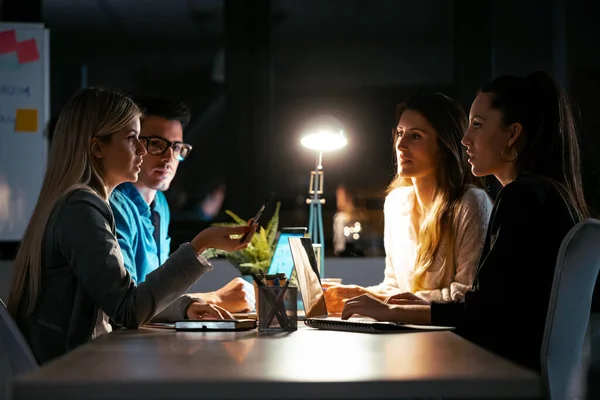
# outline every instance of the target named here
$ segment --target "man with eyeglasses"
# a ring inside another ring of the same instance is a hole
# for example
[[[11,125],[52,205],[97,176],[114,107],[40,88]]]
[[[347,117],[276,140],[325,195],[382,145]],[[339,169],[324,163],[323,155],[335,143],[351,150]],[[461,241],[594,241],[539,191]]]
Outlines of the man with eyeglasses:
[[[115,219],[117,236],[124,260],[125,265],[134,281],[139,284],[144,281],[147,274],[159,267],[168,258],[170,250],[170,238],[168,234],[170,211],[164,193],[169,187],[180,162],[184,161],[192,150],[192,146],[183,142],[183,131],[190,119],[190,112],[188,107],[182,103],[175,103],[165,99],[149,97],[140,97],[134,99],[144,112],[139,139],[146,147],[148,153],[144,156],[137,183],[123,183],[115,189],[110,197],[110,203]],[[253,287],[241,278],[237,278],[214,292],[193,294],[212,305],[221,307],[230,312],[242,312],[254,309],[255,303]]]

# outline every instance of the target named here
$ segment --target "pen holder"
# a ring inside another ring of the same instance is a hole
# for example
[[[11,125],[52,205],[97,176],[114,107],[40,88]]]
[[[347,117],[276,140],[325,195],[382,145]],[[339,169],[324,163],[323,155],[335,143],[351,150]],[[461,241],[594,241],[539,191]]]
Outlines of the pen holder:
[[[293,331],[297,330],[297,294],[298,292],[296,287],[284,286],[280,287],[276,286],[262,286],[258,288],[259,305],[258,312],[258,327],[259,331],[268,332],[276,332]]]
[[[283,273],[279,273],[277,274],[272,274],[264,275],[264,283],[268,286],[272,286],[275,278],[279,279],[279,285],[284,286],[287,281],[286,275]],[[258,314],[259,311],[259,300],[260,300],[258,292],[258,287],[255,281],[253,283],[255,295],[255,307]]]

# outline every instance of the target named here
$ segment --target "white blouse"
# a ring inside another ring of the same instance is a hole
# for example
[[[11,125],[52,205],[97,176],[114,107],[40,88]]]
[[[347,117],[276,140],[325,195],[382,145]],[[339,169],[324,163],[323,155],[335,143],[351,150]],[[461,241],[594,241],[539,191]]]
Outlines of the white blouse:
[[[454,257],[455,270],[450,273],[440,287],[437,271],[444,265],[446,242],[442,240],[437,256],[427,272],[421,285],[429,289],[414,293],[424,299],[431,301],[448,301],[463,300],[465,292],[471,288],[478,265],[492,208],[492,202],[484,190],[477,188],[470,188],[462,195],[461,203],[454,221],[454,226],[456,231]],[[417,248],[417,233],[411,220],[415,197],[415,191],[413,185],[395,189],[386,196],[384,211],[385,218],[384,243],[386,254],[386,263],[384,280],[381,284],[367,289],[383,294],[391,294],[399,292],[412,292]]]

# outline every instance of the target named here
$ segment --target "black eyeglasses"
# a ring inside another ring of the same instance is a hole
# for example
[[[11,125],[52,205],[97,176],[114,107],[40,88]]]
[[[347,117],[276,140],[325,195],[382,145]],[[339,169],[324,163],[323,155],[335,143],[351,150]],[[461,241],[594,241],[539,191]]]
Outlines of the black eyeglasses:
[[[172,142],[160,137],[154,136],[140,136],[139,140],[145,143],[145,146],[148,153],[154,155],[164,155],[169,148],[173,148],[174,157],[180,161],[184,161],[192,150],[192,146],[188,144],[181,142]]]

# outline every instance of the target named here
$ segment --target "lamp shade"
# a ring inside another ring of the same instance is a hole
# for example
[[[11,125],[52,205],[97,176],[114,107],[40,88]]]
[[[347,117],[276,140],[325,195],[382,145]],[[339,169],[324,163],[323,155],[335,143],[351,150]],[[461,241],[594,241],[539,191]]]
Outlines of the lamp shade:
[[[343,125],[337,118],[329,115],[320,115],[310,120],[305,126],[302,131],[301,143],[304,147],[321,152],[335,150],[342,148],[347,145],[347,141]]]

